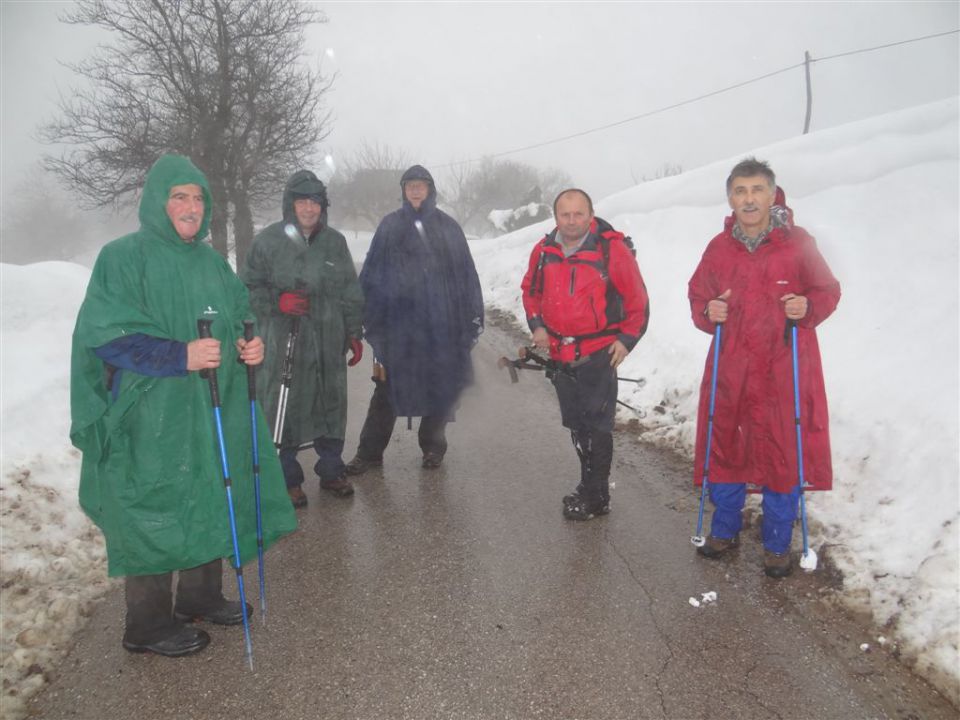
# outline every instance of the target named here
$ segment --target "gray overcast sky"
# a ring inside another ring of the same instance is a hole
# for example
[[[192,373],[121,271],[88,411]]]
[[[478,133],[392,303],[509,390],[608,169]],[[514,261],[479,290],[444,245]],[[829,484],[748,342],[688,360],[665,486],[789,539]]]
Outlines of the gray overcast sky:
[[[365,138],[401,148],[442,175],[441,164],[505,151],[596,127],[694,97],[801,62],[806,49],[815,58],[960,28],[960,2],[907,2],[659,3],[655,2],[427,3],[320,2],[330,21],[308,31],[308,48],[325,72],[338,74],[329,100],[336,122],[325,148],[338,158]],[[651,176],[666,162],[689,169],[800,133],[805,101],[802,69],[795,70],[695,104],[587,136],[509,157],[541,167],[559,167],[598,198],[634,184],[633,177]],[[82,58],[99,36],[89,29],[61,24],[55,18],[71,3],[2,1],[2,176],[4,196],[41,149],[30,137],[39,121],[53,113],[58,88],[69,89],[72,76],[56,63]],[[814,130],[958,94],[958,35],[954,35],[814,64]]]

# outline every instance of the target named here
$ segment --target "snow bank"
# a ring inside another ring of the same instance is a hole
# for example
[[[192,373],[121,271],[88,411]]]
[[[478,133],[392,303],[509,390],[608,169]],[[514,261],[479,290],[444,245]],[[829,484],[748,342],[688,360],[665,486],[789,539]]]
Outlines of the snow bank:
[[[77,504],[79,453],[69,444],[69,359],[72,328],[91,271],[71,263],[52,262],[26,266],[0,265],[2,332],[0,336],[0,376],[2,380],[2,434],[0,438],[0,560],[0,654],[4,681],[2,703],[5,715],[14,716],[23,712],[23,701],[44,683],[47,670],[62,656],[93,602],[109,588],[102,536],[84,515]]]
[[[819,328],[831,415],[835,492],[807,496],[814,524],[813,547],[827,546],[830,558],[845,574],[845,601],[869,610],[877,623],[889,627],[917,668],[958,702],[960,609],[958,518],[958,239],[958,100],[952,99],[800,137],[745,153],[770,161],[800,224],[811,232],[843,288],[839,310]],[[711,338],[692,327],[686,295],[687,283],[709,239],[722,229],[722,218],[729,213],[723,193],[725,178],[739,157],[629,189],[597,203],[596,213],[633,237],[652,304],[650,330],[623,366],[622,375],[647,379],[644,387],[621,386],[621,399],[644,412],[641,437],[692,455],[698,387]],[[519,285],[531,247],[553,224],[547,222],[472,246],[489,303],[523,318]]]

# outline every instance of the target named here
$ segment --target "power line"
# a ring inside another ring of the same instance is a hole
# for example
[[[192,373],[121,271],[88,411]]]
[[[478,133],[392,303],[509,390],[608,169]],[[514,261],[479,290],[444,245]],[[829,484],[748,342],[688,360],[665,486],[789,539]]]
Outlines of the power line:
[[[443,168],[476,162],[488,158],[497,158],[562,142],[572,139],[603,131],[687,105],[737,89],[804,66],[804,61],[790,66],[704,94],[666,106],[600,126],[552,139],[520,147],[466,160],[435,165],[430,167]],[[811,58],[811,63],[822,62],[848,56],[875,51],[892,47],[960,33],[960,28],[949,31],[923,36],[872,47],[849,51],[819,58]]]

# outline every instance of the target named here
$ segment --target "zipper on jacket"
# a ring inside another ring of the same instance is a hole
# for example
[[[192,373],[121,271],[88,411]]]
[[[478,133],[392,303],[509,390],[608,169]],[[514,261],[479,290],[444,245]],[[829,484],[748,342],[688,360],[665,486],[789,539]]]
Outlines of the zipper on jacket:
[[[571,279],[570,283],[569,292],[570,296],[574,295],[575,284],[576,268],[575,264],[571,271]]]

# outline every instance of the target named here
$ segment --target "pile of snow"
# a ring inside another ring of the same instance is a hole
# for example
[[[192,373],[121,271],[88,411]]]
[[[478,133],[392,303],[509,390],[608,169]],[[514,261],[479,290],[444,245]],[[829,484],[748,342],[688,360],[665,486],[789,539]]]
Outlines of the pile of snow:
[[[551,213],[549,207],[542,203],[532,202],[512,210],[492,210],[488,215],[488,219],[499,232],[508,232],[514,228],[523,227],[533,222],[538,218],[548,217]]]
[[[958,562],[958,302],[958,101],[951,99],[785,141],[748,152],[771,162],[799,224],[811,231],[844,291],[837,312],[818,329],[831,414],[835,491],[808,495],[808,509],[815,522],[812,539],[844,573],[844,600],[870,610],[877,623],[887,626],[915,667],[958,702],[958,656]],[[723,192],[725,178],[739,157],[623,191],[596,204],[596,213],[633,238],[652,304],[650,330],[623,366],[621,375],[647,380],[643,387],[621,385],[621,399],[644,412],[641,437],[692,455],[698,390],[711,337],[692,327],[686,286],[709,239],[719,232],[728,209]],[[552,225],[548,221],[492,240],[472,244],[488,303],[523,318],[519,285],[532,246]]]
[[[4,692],[0,699],[6,717],[23,714],[23,702],[44,683],[47,671],[65,652],[75,631],[82,625],[92,603],[111,587],[106,577],[106,557],[102,536],[81,511],[77,502],[79,454],[69,443],[69,364],[71,333],[90,272],[78,264],[54,262],[26,266],[0,265],[2,333],[0,337],[0,376],[2,380],[2,421],[0,483],[0,651]]]

